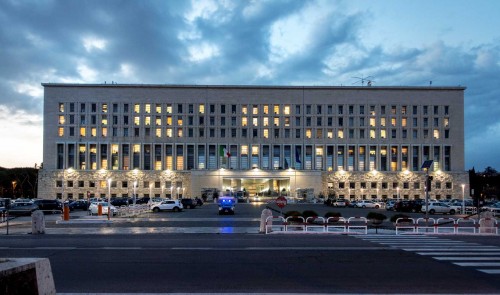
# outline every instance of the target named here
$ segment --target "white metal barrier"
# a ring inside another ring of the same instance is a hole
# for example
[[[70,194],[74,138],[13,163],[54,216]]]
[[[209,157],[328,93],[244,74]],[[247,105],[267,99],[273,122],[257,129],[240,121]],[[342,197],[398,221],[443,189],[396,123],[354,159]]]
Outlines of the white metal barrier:
[[[494,218],[481,218],[479,221],[478,233],[491,233],[498,234],[498,221]]]
[[[347,231],[347,221],[345,218],[341,217],[328,217],[326,223],[326,232],[339,232],[346,233]]]
[[[305,230],[308,231],[314,231],[325,232],[325,219],[322,217],[317,216],[313,216],[311,217],[307,217],[305,223]]]
[[[454,234],[456,233],[455,224],[455,219],[446,217],[447,218],[438,218],[435,223],[434,225],[435,229],[435,233],[443,233]]]
[[[305,219],[301,216],[290,216],[286,218],[285,227],[285,231],[305,231]]]
[[[368,228],[368,223],[366,218],[364,217],[349,217],[347,223],[347,232],[349,233],[353,232],[354,233],[362,233],[367,234]]]
[[[415,223],[416,233],[435,233],[435,229],[434,225],[435,223],[435,219],[433,218],[418,218]]]
[[[396,226],[395,224],[396,230],[396,235],[399,234],[401,233],[399,232],[410,233],[415,233],[416,231],[416,224],[414,219],[412,218],[398,218],[396,221]]]
[[[267,234],[270,232],[278,230],[281,231],[285,231],[286,229],[286,223],[285,219],[281,216],[270,216],[266,218],[265,225],[265,233]]]
[[[464,218],[458,218],[455,223],[456,228],[455,233],[459,234],[460,233],[476,233],[476,227],[477,227],[475,219],[471,219],[471,218],[466,217]]]

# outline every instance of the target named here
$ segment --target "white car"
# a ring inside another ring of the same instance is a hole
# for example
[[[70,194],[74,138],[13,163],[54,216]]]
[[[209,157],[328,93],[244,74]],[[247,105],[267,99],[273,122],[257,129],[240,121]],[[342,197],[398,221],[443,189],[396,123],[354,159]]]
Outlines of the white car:
[[[373,208],[377,209],[382,207],[381,204],[370,200],[361,200],[356,203],[356,207],[359,208]]]
[[[456,213],[456,209],[448,205],[441,202],[429,202],[428,207],[428,213],[431,214],[439,213],[448,214],[454,215]],[[425,204],[423,204],[421,210],[424,214],[425,213],[427,208]]]
[[[116,207],[112,205],[108,205],[108,202],[92,202],[89,207],[88,210],[90,214],[90,215],[94,215],[98,214],[98,205],[100,204],[102,207],[102,215],[108,215],[108,209],[110,208],[112,216],[117,214],[117,209]]]
[[[166,200],[159,203],[155,203],[150,206],[151,210],[156,213],[162,211],[170,210],[175,212],[182,211],[183,207],[182,203],[178,200]]]

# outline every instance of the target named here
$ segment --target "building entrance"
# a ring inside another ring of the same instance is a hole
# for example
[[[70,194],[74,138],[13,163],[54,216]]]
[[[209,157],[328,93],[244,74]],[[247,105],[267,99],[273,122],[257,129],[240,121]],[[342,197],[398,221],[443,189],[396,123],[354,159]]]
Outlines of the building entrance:
[[[290,196],[290,178],[231,178],[227,177],[222,179],[222,190],[224,194],[228,194],[232,193],[243,192],[248,196],[276,197],[279,196]]]

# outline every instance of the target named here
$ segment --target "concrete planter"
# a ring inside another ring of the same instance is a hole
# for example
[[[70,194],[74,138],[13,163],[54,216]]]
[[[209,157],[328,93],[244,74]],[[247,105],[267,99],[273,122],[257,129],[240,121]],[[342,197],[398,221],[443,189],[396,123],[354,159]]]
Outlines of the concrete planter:
[[[46,258],[2,258],[0,261],[0,294],[56,294],[55,287],[49,260]]]

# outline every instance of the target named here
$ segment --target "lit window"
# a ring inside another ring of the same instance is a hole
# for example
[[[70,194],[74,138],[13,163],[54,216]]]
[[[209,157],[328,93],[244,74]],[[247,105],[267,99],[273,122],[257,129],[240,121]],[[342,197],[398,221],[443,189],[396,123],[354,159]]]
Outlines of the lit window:
[[[386,118],[381,118],[380,121],[380,125],[383,127],[387,126],[386,125]]]
[[[402,119],[402,127],[406,127],[407,125],[407,118],[405,117],[403,118]]]
[[[247,118],[246,117],[242,117],[242,125],[243,127],[247,126]]]
[[[375,127],[376,123],[376,119],[374,118],[370,118],[370,127]]]
[[[252,114],[254,115],[258,115],[258,106],[256,105],[254,105],[252,109]]]
[[[102,104],[102,111],[103,113],[107,113],[108,109],[108,105],[106,104]]]
[[[247,106],[242,106],[242,114],[243,114],[247,115],[248,111]]]
[[[172,128],[167,128],[166,131],[166,137],[171,138],[173,136],[173,132]]]
[[[252,147],[252,155],[258,155],[259,153],[259,147],[254,145]]]
[[[161,112],[161,104],[156,104],[155,110],[156,108],[156,113],[160,114]]]
[[[102,116],[101,120],[101,124],[103,125],[107,125],[108,123],[107,116]]]
[[[284,113],[285,115],[289,115],[290,113],[290,106],[289,105],[285,105],[284,108]]]
[[[280,125],[279,121],[279,117],[275,117],[274,120],[274,126],[279,126]]]
[[[258,126],[258,118],[252,118],[252,125],[254,126]]]
[[[316,155],[319,156],[323,156],[323,148],[321,147],[316,147]]]
[[[166,123],[166,125],[171,126],[172,124],[172,117],[171,116],[167,116]]]
[[[279,115],[280,112],[279,105],[274,105],[274,114]]]
[[[80,136],[85,137],[86,135],[86,128],[85,127],[81,127],[80,130]]]
[[[396,118],[391,118],[391,126],[396,126]]]
[[[156,137],[161,137],[161,128],[156,128],[156,129],[155,133]]]
[[[449,127],[449,118],[444,118],[444,127]]]
[[[263,120],[263,126],[265,127],[269,126],[269,118],[268,117],[264,117]]]
[[[183,129],[182,128],[178,128],[177,131],[177,137],[183,137]]]
[[[433,131],[434,137],[435,139],[439,139],[439,130],[438,129],[434,129],[434,133]]]
[[[285,127],[289,127],[290,125],[290,117],[285,117]]]
[[[157,126],[161,126],[161,117],[159,116],[157,116],[155,120],[156,127]]]
[[[380,130],[380,138],[385,139],[386,139],[387,135],[386,134],[386,130]]]
[[[145,118],[145,122],[144,122],[146,126],[150,126],[151,124],[151,117],[150,116],[146,116]]]
[[[172,114],[172,105],[171,104],[167,104],[166,109],[166,113],[168,114]]]
[[[59,112],[63,113],[64,111],[64,103],[59,103]]]
[[[338,130],[337,135],[338,138],[343,139],[344,137],[344,131],[342,130]]]
[[[59,124],[61,125],[65,123],[65,119],[64,115],[60,115],[59,118]]]
[[[327,138],[332,139],[333,137],[333,132],[330,128],[327,133]]]
[[[107,129],[108,131],[107,127],[103,127],[102,130],[102,135],[103,137],[107,137]]]
[[[267,115],[268,113],[269,115],[269,106],[268,105],[264,105],[263,108],[263,113]]]
[[[370,139],[375,139],[376,137],[376,131],[373,129],[371,129],[370,132]]]
[[[65,136],[64,135],[64,127],[59,127],[58,132],[59,137]]]
[[[134,107],[134,113],[140,113],[140,104],[135,104]]]
[[[263,136],[264,138],[268,138],[269,136],[269,130],[267,129],[263,129]]]
[[[305,136],[306,134],[306,138],[310,139],[312,135],[312,130],[310,129],[306,129]]]
[[[96,137],[97,135],[97,129],[95,128],[91,128],[91,137]]]
[[[134,144],[133,147],[133,152],[136,153],[140,153],[140,145],[138,144]]]
[[[205,113],[205,109],[204,104],[200,104],[199,107],[199,112],[200,114],[204,114]]]
[[[241,147],[241,151],[240,155],[248,155],[248,146],[246,145],[242,145]]]
[[[149,113],[147,114],[151,113],[151,104],[145,104],[145,113]]]
[[[141,118],[139,117],[134,117],[134,125],[137,126],[141,125]]]

